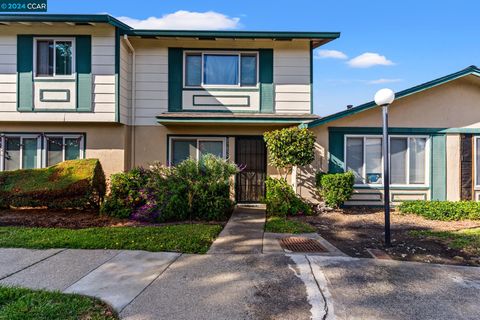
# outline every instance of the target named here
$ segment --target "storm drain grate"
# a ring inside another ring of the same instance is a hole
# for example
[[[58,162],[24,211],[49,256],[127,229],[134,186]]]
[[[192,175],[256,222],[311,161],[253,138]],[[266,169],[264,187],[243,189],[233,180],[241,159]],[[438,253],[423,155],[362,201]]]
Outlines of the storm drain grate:
[[[312,239],[299,237],[289,237],[280,239],[280,243],[283,249],[293,252],[325,252],[327,251],[321,244],[316,241]]]

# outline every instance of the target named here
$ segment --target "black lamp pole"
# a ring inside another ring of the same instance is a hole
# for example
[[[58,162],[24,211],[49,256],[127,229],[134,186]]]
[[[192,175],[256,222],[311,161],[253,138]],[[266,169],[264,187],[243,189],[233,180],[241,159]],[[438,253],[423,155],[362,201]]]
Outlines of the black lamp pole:
[[[391,247],[390,221],[390,196],[389,185],[390,187],[389,164],[390,161],[389,156],[389,151],[388,128],[388,104],[382,105],[383,125],[383,157],[384,173],[383,177],[384,191],[384,207],[385,229],[385,247]]]

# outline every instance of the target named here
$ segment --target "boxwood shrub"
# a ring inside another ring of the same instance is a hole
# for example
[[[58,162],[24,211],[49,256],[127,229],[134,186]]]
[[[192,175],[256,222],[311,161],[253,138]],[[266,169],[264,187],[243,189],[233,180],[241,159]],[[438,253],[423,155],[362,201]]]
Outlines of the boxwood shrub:
[[[354,180],[354,175],[352,172],[329,174],[319,172],[316,176],[316,186],[326,205],[337,208],[350,198],[353,192]]]
[[[84,159],[80,160],[69,160],[50,167],[38,169],[30,169],[0,172],[0,208],[19,207],[43,207],[59,209],[70,208],[85,209],[94,208],[98,208],[104,197],[106,188],[105,176],[100,163],[97,159]]]
[[[266,195],[264,201],[267,208],[267,214],[270,216],[280,216],[282,217],[298,215],[308,215],[312,214],[312,210],[309,204],[304,201],[303,199],[296,195],[291,185],[283,178],[278,179],[270,177],[267,177],[266,184]]]
[[[480,219],[480,203],[472,201],[422,201],[406,201],[400,204],[398,208],[401,213],[420,215],[428,219],[435,220],[449,221],[470,219],[475,220]]]

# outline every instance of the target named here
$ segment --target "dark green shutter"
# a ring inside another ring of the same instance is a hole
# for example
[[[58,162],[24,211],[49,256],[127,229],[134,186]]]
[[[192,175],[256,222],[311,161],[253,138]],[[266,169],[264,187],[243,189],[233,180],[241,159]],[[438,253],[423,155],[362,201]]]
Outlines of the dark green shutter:
[[[431,158],[431,196],[432,200],[446,200],[446,135],[432,135],[431,138],[432,149]]]
[[[33,36],[27,35],[18,35],[17,40],[17,75],[18,79],[17,98],[17,107],[18,111],[33,111]]]
[[[77,111],[92,111],[92,60],[91,37],[90,35],[82,35],[80,36],[76,36],[76,62],[77,84]]]
[[[265,113],[274,113],[274,96],[273,73],[273,49],[260,49],[259,52],[259,71],[260,93],[260,112]]]
[[[183,72],[183,50],[179,48],[169,48],[168,51],[168,111],[170,112],[181,111],[182,109]]]
[[[344,171],[344,134],[340,132],[329,132],[329,147],[328,145],[329,153],[329,159],[328,157],[329,165],[329,173],[339,173]]]

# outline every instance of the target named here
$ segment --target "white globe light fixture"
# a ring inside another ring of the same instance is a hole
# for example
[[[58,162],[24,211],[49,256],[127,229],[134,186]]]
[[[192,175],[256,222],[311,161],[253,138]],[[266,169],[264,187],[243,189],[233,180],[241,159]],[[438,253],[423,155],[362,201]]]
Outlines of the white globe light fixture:
[[[391,89],[385,88],[380,90],[375,94],[374,99],[375,103],[382,108],[383,130],[383,166],[384,170],[383,174],[384,196],[385,230],[385,246],[390,248],[391,244],[390,221],[390,193],[389,189],[390,185],[389,172],[389,157],[389,153],[388,122],[388,106],[395,100],[395,93]]]

